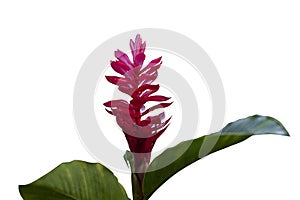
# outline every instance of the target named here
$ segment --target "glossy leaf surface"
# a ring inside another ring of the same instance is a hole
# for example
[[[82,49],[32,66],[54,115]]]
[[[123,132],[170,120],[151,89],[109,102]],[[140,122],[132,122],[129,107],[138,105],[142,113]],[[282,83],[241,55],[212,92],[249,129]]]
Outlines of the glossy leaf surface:
[[[256,115],[238,120],[229,124],[220,131],[213,134],[200,137],[196,139],[183,142],[174,147],[168,149],[153,160],[149,167],[144,180],[143,188],[145,196],[145,199],[149,199],[152,194],[165,182],[171,177],[184,168],[202,158],[212,153],[243,141],[254,135],[273,134],[278,135],[289,136],[288,132],[278,120],[270,117]],[[169,161],[173,161],[170,165],[165,166]]]
[[[71,162],[62,164],[44,176],[30,184],[27,185],[19,186],[19,190],[23,199],[28,200],[96,200],[129,200],[124,189],[112,172],[102,165],[100,164],[89,163],[81,161],[73,161]]]

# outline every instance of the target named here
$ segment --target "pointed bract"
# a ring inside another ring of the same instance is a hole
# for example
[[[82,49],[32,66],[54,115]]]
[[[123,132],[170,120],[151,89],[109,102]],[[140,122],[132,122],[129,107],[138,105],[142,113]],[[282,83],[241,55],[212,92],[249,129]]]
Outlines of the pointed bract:
[[[132,56],[132,60],[130,60],[128,55],[120,50],[116,50],[115,53],[116,60],[111,62],[112,69],[123,76],[122,77],[114,76],[106,76],[106,79],[111,83],[117,85],[119,90],[124,93],[128,94],[131,98],[129,102],[122,100],[114,100],[104,103],[107,112],[115,116],[117,123],[125,134],[131,152],[140,153],[135,156],[136,167],[145,159],[148,164],[150,161],[150,154],[157,139],[167,128],[171,119],[171,117],[164,121],[165,113],[163,112],[157,115],[151,116],[146,116],[152,111],[170,106],[173,103],[164,102],[171,98],[160,95],[154,95],[159,89],[159,84],[152,84],[158,76],[158,70],[162,65],[161,57],[154,59],[145,66],[143,66],[145,59],[145,53],[146,43],[142,41],[141,37],[138,33],[134,41],[130,39],[130,47]],[[148,101],[157,102],[161,102],[147,109],[145,105]],[[144,155],[140,155],[141,152]]]

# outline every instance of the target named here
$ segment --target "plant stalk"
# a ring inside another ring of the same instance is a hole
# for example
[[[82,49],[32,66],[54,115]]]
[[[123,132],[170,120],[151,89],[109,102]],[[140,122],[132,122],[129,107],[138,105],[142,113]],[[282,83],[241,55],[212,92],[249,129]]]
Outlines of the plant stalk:
[[[143,200],[145,199],[143,191],[143,183],[145,175],[146,172],[149,165],[151,154],[152,153],[137,153],[133,155],[134,161],[134,163],[131,169],[132,171],[132,184],[133,200]]]
[[[132,177],[131,175],[132,181],[132,186],[133,200],[144,200],[143,185],[144,173],[132,173]]]

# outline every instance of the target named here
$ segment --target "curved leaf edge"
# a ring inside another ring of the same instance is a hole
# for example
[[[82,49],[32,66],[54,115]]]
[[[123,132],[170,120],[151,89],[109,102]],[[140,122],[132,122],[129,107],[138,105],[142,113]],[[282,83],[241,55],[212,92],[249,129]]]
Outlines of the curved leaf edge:
[[[56,195],[56,198],[63,198],[67,200],[77,200],[76,198],[71,195],[67,195],[62,192],[47,186],[43,185],[38,185],[40,184],[34,185],[34,184],[41,179],[42,179],[53,172],[60,167],[65,165],[69,165],[73,163],[81,163],[89,165],[100,165],[115,178],[120,187],[120,188],[127,198],[127,200],[130,200],[123,186],[119,181],[112,171],[105,166],[99,163],[88,162],[80,160],[73,160],[68,162],[64,162],[60,164],[50,171],[29,184],[23,185],[19,185],[18,188],[20,194],[23,199],[25,199],[24,195],[35,197],[31,200],[36,200],[40,198],[34,194],[34,189],[39,189],[37,190],[43,192],[46,194]],[[48,199],[45,195],[45,200],[52,200],[52,198]]]
[[[155,158],[150,164],[148,169],[151,169],[151,164],[152,164],[164,154],[171,152],[175,149],[182,145],[188,144],[190,143],[189,148],[185,151],[187,152],[192,148],[193,144],[198,143],[201,145],[205,137],[221,135],[221,137],[224,136],[231,136],[240,137],[240,141],[229,144],[222,148],[213,148],[213,150],[207,154],[202,156],[197,159],[195,159],[188,164],[183,167],[180,168],[177,172],[163,180],[161,182],[153,191],[149,192],[145,191],[145,188],[143,187],[144,192],[146,200],[150,198],[156,190],[172,177],[180,171],[199,160],[211,154],[223,149],[234,145],[240,143],[245,140],[251,137],[251,136],[258,135],[258,134],[251,133],[247,132],[249,134],[243,133],[243,135],[238,135],[237,133],[233,133],[225,132],[223,130],[228,127],[232,125],[233,123],[250,118],[257,118],[264,117],[269,120],[273,121],[283,130],[281,131],[285,134],[279,134],[268,132],[269,133],[265,133],[262,135],[269,134],[285,136],[290,136],[289,132],[286,129],[279,120],[269,116],[254,115],[246,118],[240,119],[236,121],[228,123],[223,129],[218,132],[209,134],[210,135],[205,135],[198,138],[181,142],[175,146],[167,149]],[[144,181],[143,186],[145,185],[145,181],[147,180],[147,174],[151,173],[153,172],[150,171],[146,172]],[[183,156],[182,154],[178,159],[173,162],[176,162],[181,159]]]
[[[31,183],[27,185],[19,185],[19,193],[20,193],[22,198],[24,199],[30,197],[30,199],[38,199],[39,197],[39,195],[37,195],[33,192],[38,189],[39,193],[43,193],[43,195],[45,195],[45,199],[46,200],[49,198],[46,195],[47,195],[51,194],[51,198],[52,200],[53,196],[56,198],[63,198],[67,200],[76,200],[76,198],[72,196],[66,195],[49,187],[40,185],[41,186],[37,185],[34,186],[30,185]]]

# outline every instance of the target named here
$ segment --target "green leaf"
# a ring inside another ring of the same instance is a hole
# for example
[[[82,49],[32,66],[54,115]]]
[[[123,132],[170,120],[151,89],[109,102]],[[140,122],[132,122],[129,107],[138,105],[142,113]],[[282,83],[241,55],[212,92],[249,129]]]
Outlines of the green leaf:
[[[130,167],[131,171],[134,172],[134,158],[132,152],[131,152],[127,150],[124,155],[123,157],[128,167]]]
[[[97,200],[129,200],[124,189],[112,172],[102,165],[97,163],[89,163],[81,161],[71,161],[73,162],[63,163],[47,174],[39,179],[28,185],[19,186],[19,190],[23,199],[28,200]]]
[[[152,161],[148,169],[145,176],[143,187],[145,199],[149,199],[154,192],[171,177],[184,168],[202,158],[212,153],[243,141],[254,135],[272,134],[279,135],[289,136],[288,132],[278,120],[270,117],[256,115],[250,117],[238,120],[229,124],[220,131],[214,134],[208,135],[192,140],[186,141],[166,150]]]

